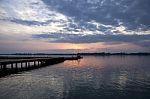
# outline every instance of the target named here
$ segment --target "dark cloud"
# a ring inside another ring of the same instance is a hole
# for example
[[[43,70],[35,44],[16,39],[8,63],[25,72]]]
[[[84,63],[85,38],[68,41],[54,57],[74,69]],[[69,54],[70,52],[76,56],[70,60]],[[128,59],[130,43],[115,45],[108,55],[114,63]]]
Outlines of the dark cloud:
[[[33,35],[33,38],[40,38],[49,39],[53,38],[54,40],[50,42],[61,43],[90,43],[103,42],[107,42],[113,44],[121,43],[126,42],[133,43],[139,45],[143,47],[148,47],[148,46],[150,43],[150,34],[146,35],[104,35],[100,34],[90,35],[72,34],[55,33],[54,33],[44,33],[46,34],[41,34]]]
[[[51,23],[57,23],[55,22],[59,23],[57,22],[62,23],[66,23],[62,20],[56,20],[50,19],[44,22],[37,21],[33,21],[32,19],[32,21],[28,20],[16,19],[0,19],[0,20],[4,21],[8,21],[13,22],[19,24],[31,26],[33,25],[44,26],[45,26]]]
[[[150,15],[149,11],[150,7],[150,0],[41,0],[47,5],[47,9],[48,7],[50,11],[55,11],[63,14],[70,17],[74,20],[68,19],[68,24],[64,26],[60,26],[63,27],[64,31],[70,31],[79,32],[80,30],[85,31],[85,30],[92,31],[98,31],[102,32],[106,34],[111,34],[113,33],[109,31],[113,28],[105,26],[106,25],[117,27],[121,25],[126,27],[126,31],[129,30],[137,31],[138,30],[146,31],[150,29]],[[41,26],[46,25],[50,23],[66,23],[62,20],[55,20],[51,17],[55,16],[55,13],[51,13],[53,14],[48,14],[49,18],[49,19],[44,22],[38,21],[28,20],[16,19],[12,19],[8,21],[14,22],[19,24],[28,25],[39,25]],[[97,26],[89,22],[93,21],[104,25],[102,26]],[[38,7],[38,3],[33,3],[33,5],[37,5]]]
[[[51,22],[53,20],[49,20],[45,22],[34,21],[22,20],[18,19],[14,19],[9,21],[14,22],[18,24],[29,25],[27,26],[36,25],[45,25]]]
[[[72,17],[78,22],[88,22],[92,20],[94,20],[97,22],[104,24],[118,26],[120,23],[121,22],[130,30],[134,30],[140,28],[144,30],[146,30],[150,29],[150,18],[149,20],[150,15],[149,11],[150,7],[150,0],[93,0],[95,1],[89,0],[43,0],[48,6],[68,16]]]

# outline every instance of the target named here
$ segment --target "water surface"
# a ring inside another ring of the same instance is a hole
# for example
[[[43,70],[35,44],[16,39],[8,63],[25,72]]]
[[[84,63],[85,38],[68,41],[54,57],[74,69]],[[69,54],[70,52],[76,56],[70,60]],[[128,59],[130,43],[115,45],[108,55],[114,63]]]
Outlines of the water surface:
[[[38,69],[25,72],[19,74],[11,75],[6,77],[0,78],[0,99],[150,99],[150,56],[87,56],[82,59],[77,61],[66,61],[63,63],[58,64]]]

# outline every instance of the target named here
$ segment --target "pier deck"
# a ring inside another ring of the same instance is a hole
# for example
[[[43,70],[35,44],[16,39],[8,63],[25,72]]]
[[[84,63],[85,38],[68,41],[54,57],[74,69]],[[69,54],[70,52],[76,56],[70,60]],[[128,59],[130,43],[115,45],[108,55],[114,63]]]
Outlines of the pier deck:
[[[20,58],[15,59],[13,58],[14,59],[9,58],[9,59],[0,60],[0,77],[11,74],[23,71],[31,70],[34,69],[46,66],[59,63],[64,62],[66,60],[77,60],[83,57],[56,57],[58,58],[44,57],[46,58],[42,57],[44,58],[30,58],[26,59],[22,58],[18,59]]]

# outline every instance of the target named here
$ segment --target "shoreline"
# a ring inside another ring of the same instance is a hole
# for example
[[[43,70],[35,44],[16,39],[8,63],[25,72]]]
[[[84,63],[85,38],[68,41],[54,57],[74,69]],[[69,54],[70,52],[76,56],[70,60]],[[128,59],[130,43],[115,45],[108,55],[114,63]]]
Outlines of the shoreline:
[[[73,55],[71,56],[84,55],[100,55],[98,56],[107,55],[150,55],[150,52],[137,52],[133,53],[119,52],[114,53],[106,52],[92,52],[88,53],[84,52],[86,53],[70,53],[64,54],[66,53],[62,54],[64,53],[52,53],[54,54],[50,53],[52,54],[46,53],[21,53],[7,54],[0,54],[0,57],[7,56],[18,56],[16,57],[21,56],[27,56],[32,57],[30,56],[34,57],[38,57],[36,56],[41,57],[44,55],[46,55],[43,57],[49,57],[54,55],[55,56],[66,56],[64,55],[68,56]]]

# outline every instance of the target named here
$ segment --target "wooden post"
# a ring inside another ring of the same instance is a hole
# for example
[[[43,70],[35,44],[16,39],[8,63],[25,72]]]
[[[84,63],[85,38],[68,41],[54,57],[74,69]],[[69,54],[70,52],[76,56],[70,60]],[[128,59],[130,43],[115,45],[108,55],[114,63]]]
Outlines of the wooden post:
[[[2,65],[0,65],[1,70],[2,69]]]
[[[36,65],[36,61],[34,61],[34,68]]]
[[[35,68],[36,64],[36,61],[33,61],[33,65]]]
[[[30,69],[30,62],[28,62],[28,66]]]
[[[40,62],[38,60],[38,66],[40,66]]]
[[[3,65],[1,63],[1,70],[3,70]]]
[[[21,70],[23,67],[23,65],[21,61]]]
[[[27,62],[25,62],[25,66],[27,70],[28,65],[27,67]]]
[[[11,70],[13,70],[13,62],[11,65]]]
[[[44,65],[44,61],[41,61],[42,67]]]
[[[15,69],[17,70],[18,69],[17,64],[16,62],[15,64]]]
[[[43,66],[43,61],[41,61],[41,65]]]
[[[3,64],[3,70],[6,71],[6,64]]]

